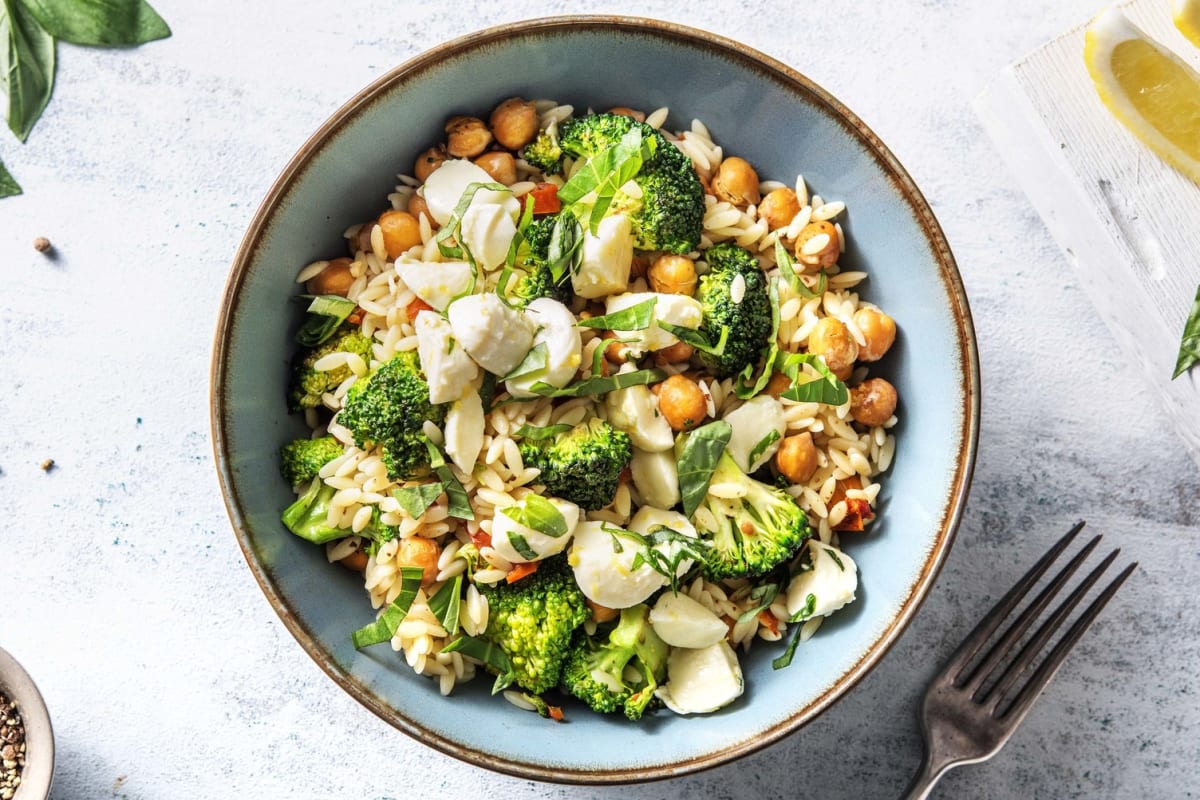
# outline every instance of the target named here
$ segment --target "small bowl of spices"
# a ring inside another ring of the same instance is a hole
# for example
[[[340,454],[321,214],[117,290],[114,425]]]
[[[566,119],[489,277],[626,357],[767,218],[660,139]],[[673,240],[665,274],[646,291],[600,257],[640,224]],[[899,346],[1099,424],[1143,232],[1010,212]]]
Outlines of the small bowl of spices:
[[[33,680],[20,664],[8,653],[0,647],[0,800],[44,800],[49,794],[53,776],[54,754],[53,732],[46,706]]]

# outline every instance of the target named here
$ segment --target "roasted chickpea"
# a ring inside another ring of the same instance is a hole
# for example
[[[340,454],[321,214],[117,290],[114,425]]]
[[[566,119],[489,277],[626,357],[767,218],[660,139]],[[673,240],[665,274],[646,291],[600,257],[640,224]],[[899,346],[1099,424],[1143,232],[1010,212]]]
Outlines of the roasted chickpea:
[[[658,396],[659,410],[674,431],[689,430],[699,425],[707,415],[707,403],[702,391],[695,381],[681,374],[669,376],[662,382]]]
[[[426,202],[420,195],[414,193],[410,198],[407,207],[408,213],[419,220],[421,214],[424,214],[430,222],[432,226],[436,228],[437,224],[433,219]]]
[[[599,624],[605,623],[617,618],[620,612],[618,610],[607,607],[585,598],[585,602],[591,611],[591,617],[593,621]]]
[[[786,227],[801,210],[797,195],[793,189],[784,187],[772,191],[764,197],[758,207],[758,216],[767,223],[770,230]]]
[[[823,220],[811,222],[803,228],[797,237],[795,247],[795,254],[798,261],[807,266],[829,267],[836,263],[840,255],[839,237],[833,223]]]
[[[697,284],[697,275],[694,262],[685,256],[666,254],[656,259],[648,268],[647,279],[651,289],[655,292],[692,296],[695,292]]]
[[[893,344],[896,336],[896,326],[894,321],[890,316],[875,308],[864,307],[857,310],[854,315],[853,320],[863,334],[866,344],[859,349],[859,360],[866,362],[876,361],[883,357]]]
[[[445,131],[447,135],[447,142],[446,149],[449,154],[458,158],[472,158],[484,152],[493,140],[492,133],[480,118],[459,115],[450,118],[445,125]]]
[[[515,160],[512,154],[504,151],[493,151],[485,153],[474,160],[474,163],[482,168],[498,183],[509,186],[516,182],[517,176]]]
[[[414,176],[419,182],[424,183],[432,173],[445,161],[447,156],[445,145],[438,145],[428,149],[419,155],[414,164]]]
[[[845,324],[833,317],[827,317],[818,321],[809,335],[807,342],[808,351],[823,357],[828,368],[841,380],[849,378],[858,355],[858,346]]]
[[[896,389],[891,383],[881,378],[873,378],[865,381],[850,390],[851,415],[856,422],[872,427],[884,425],[895,413],[898,401]]]
[[[713,194],[719,199],[740,207],[758,204],[761,198],[759,190],[759,179],[757,174],[748,162],[738,157],[731,157],[723,160],[711,182]]]
[[[492,111],[489,121],[492,133],[497,141],[504,147],[514,151],[528,144],[536,138],[539,127],[535,104],[520,97],[513,97],[505,100]]]
[[[606,345],[601,345],[605,348],[604,355],[604,359],[614,365],[624,364],[627,359],[627,344],[617,341],[618,337],[614,331],[608,330],[601,335],[604,340],[613,340]]]
[[[355,279],[351,271],[351,259],[342,257],[332,260],[320,273],[309,280],[306,284],[306,288],[309,293],[315,295],[335,295],[346,296]]]
[[[609,109],[608,113],[629,117],[639,122],[644,122],[646,117],[645,113],[631,108],[621,106],[623,107],[614,107]]]
[[[778,472],[794,484],[804,484],[811,478],[818,466],[818,455],[810,432],[804,432],[784,437],[774,458]]]
[[[686,342],[678,341],[676,343],[664,348],[655,351],[653,355],[653,360],[657,366],[664,366],[684,362],[690,359],[694,353],[694,347]]]
[[[393,260],[409,249],[422,243],[418,219],[406,211],[390,210],[381,214],[377,223],[382,230],[384,245],[388,258]]]
[[[418,567],[422,569],[421,586],[426,587],[435,582],[439,571],[437,563],[441,553],[441,546],[434,540],[418,536],[412,536],[401,540],[396,555],[396,561],[398,565]]]
[[[368,563],[368,557],[366,553],[361,550],[355,550],[340,560],[340,564],[347,568],[355,571],[362,572],[366,567]]]
[[[635,254],[631,262],[630,273],[630,281],[634,280],[638,278],[642,278],[646,276],[649,266],[649,261],[647,257]]]
[[[778,398],[786,391],[791,388],[792,382],[791,378],[786,374],[782,372],[775,372],[769,380],[764,390],[768,394],[773,397]]]

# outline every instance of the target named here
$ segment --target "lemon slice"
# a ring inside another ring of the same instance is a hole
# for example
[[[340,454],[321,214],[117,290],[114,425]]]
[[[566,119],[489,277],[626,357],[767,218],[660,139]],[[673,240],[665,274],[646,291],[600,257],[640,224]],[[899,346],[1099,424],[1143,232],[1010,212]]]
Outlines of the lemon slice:
[[[1120,122],[1147,146],[1194,181],[1200,185],[1200,75],[1173,53],[1150,38],[1118,10],[1108,9],[1092,20],[1086,30],[1084,57],[1089,72],[1102,101]]]
[[[1179,31],[1196,46],[1200,48],[1200,0],[1173,0],[1172,8],[1174,22]]]

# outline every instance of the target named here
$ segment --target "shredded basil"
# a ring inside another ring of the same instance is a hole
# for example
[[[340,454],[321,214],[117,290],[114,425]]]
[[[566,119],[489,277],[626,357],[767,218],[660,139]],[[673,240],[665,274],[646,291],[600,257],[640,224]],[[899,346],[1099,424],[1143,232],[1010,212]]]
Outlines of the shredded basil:
[[[1185,324],[1177,360],[1172,379],[1178,378],[1196,364],[1200,362],[1200,287],[1198,287],[1197,294],[1188,318]]]
[[[660,320],[655,323],[665,331],[672,334],[681,341],[686,343],[698,350],[717,356],[723,355],[730,333],[730,328],[726,325],[722,326],[718,341],[714,346],[702,332],[689,328]]]
[[[455,207],[447,224],[440,229],[434,239],[443,257],[465,259],[472,271],[471,281],[466,291],[458,295],[454,299],[474,293],[479,276],[479,267],[472,253],[462,242],[461,227],[463,218],[467,210],[480,190],[489,190],[503,192],[509,192],[508,188],[501,184],[493,182],[475,182],[467,186]]]
[[[559,201],[565,206],[578,203],[590,194],[596,194],[588,215],[588,228],[594,234],[620,188],[639,173],[644,163],[653,157],[657,148],[656,137],[643,137],[641,127],[634,126],[618,142],[594,155],[581,165],[575,174],[558,192]]]
[[[448,515],[459,519],[468,520],[474,519],[474,513],[470,505],[467,494],[461,483],[447,464],[440,449],[427,439],[425,443],[430,459],[430,466],[441,481],[448,498]]]
[[[787,648],[783,654],[772,661],[773,668],[777,670],[785,668],[792,663],[800,638],[802,626],[797,625]],[[806,606],[788,621],[794,623],[810,618],[815,610],[816,596],[810,593],[806,598]]]
[[[400,570],[402,580],[400,593],[375,621],[352,633],[353,646],[357,649],[391,640],[399,625],[408,613],[420,587],[423,572],[420,567],[402,566]]]
[[[705,497],[714,471],[731,437],[732,427],[723,420],[716,420],[691,432],[687,437],[677,463],[677,469],[684,514],[690,518]]]
[[[346,320],[356,307],[354,302],[337,295],[312,296],[307,310],[308,316],[294,337],[298,343],[306,347],[317,347],[332,337],[342,323]]]
[[[754,464],[771,445],[780,440],[782,436],[778,430],[772,430],[757,443],[752,449],[749,454],[749,465],[753,466]]]
[[[846,385],[829,370],[822,357],[814,354],[779,353],[776,358],[776,369],[790,377],[792,386],[782,394],[783,398],[797,402],[814,402],[837,406],[845,403],[849,397],[849,391]],[[821,377],[801,381],[800,365],[807,364],[815,369]]]
[[[825,552],[834,562],[841,571],[845,570],[843,562],[835,551],[829,548],[823,548]]]
[[[578,321],[578,327],[598,329],[607,329],[623,331],[634,331],[648,329],[653,323],[653,312],[658,300],[656,296],[616,312]]]
[[[444,490],[444,486],[439,482],[434,482],[413,486],[397,488],[392,491],[392,495],[398,502],[403,510],[414,520],[419,519],[431,505],[435,503]]]
[[[552,538],[558,538],[568,534],[568,529],[566,519],[559,509],[551,502],[540,495],[530,494],[518,503],[501,509],[502,513],[517,523]],[[536,559],[538,554],[522,552],[514,543],[514,548],[526,558]],[[509,534],[510,542],[514,535]]]
[[[534,561],[538,560],[538,554],[536,550],[530,546],[525,537],[520,533],[510,532],[506,534],[509,543],[518,554],[529,561]]]
[[[703,562],[706,558],[711,545],[708,541],[679,532],[665,525],[654,526],[645,534],[602,523],[602,529],[610,535],[614,553],[624,553],[624,547],[620,540],[624,539],[632,542],[639,548],[630,566],[630,571],[635,571],[644,565],[668,579],[668,585],[673,594],[678,592],[680,568],[684,561]]]
[[[520,363],[499,380],[503,381],[512,380],[546,370],[549,362],[548,346],[543,342],[533,346]]]
[[[552,438],[572,430],[573,426],[565,424],[559,424],[541,427],[524,424],[514,434],[515,437],[532,441],[540,441]]]
[[[441,652],[459,652],[466,656],[476,659],[498,675],[492,689],[492,695],[500,692],[516,679],[509,657],[500,647],[489,640],[464,634],[453,640],[443,647]]]
[[[537,382],[528,390],[542,397],[577,397],[598,395],[637,385],[644,385],[660,382],[667,377],[665,371],[658,369],[646,369],[607,376],[595,376],[563,388],[559,388],[544,382]]]
[[[755,606],[743,612],[737,619],[739,623],[748,621],[770,607],[778,596],[783,585],[787,578],[786,570],[780,575],[778,570],[770,575],[771,580],[754,586],[747,598],[756,602]]]
[[[429,599],[428,604],[430,610],[440,622],[442,627],[451,636],[458,632],[460,624],[460,610],[463,576],[460,574],[445,582],[433,596]]]
[[[816,289],[811,289],[805,284],[796,271],[791,256],[781,242],[777,240],[775,247],[776,262],[781,272],[786,278],[791,289],[805,299],[812,299],[824,295],[827,285],[827,275],[823,269],[818,274],[818,283]]]
[[[554,284],[560,283],[567,274],[576,272],[582,257],[583,230],[574,214],[569,209],[563,209],[556,218],[548,244],[547,264]]]

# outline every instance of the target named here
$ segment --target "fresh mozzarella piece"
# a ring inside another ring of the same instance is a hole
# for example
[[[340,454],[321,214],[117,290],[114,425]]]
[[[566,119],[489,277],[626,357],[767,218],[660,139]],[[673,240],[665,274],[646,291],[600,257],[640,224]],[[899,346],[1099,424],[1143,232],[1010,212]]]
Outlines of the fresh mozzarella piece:
[[[468,160],[446,160],[431,174],[424,185],[423,196],[432,217],[441,226],[447,224],[466,190],[472,183],[495,183],[494,179],[482,168]],[[489,204],[502,206],[515,221],[520,212],[520,203],[510,191],[479,189],[473,196],[471,204]]]
[[[463,296],[448,307],[449,322],[455,337],[477,364],[493,374],[504,376],[522,361],[530,349],[533,341],[533,327],[524,315],[506,305],[493,293]]]
[[[557,498],[545,498],[562,514],[566,527],[566,534],[553,536],[517,522],[502,509],[496,511],[492,524],[491,539],[492,547],[504,558],[513,563],[523,563],[542,559],[560,553],[566,548],[579,521],[580,511],[578,506],[568,501]],[[524,508],[526,503],[522,501],[510,508]]]
[[[493,270],[504,263],[517,229],[513,217],[505,207],[492,203],[482,203],[474,200],[463,215],[460,232],[462,244],[485,270]]]
[[[646,451],[657,452],[672,449],[674,445],[674,434],[667,420],[659,413],[656,398],[647,386],[639,385],[610,392],[605,399],[609,422],[629,435],[634,446]]]
[[[723,640],[699,649],[673,648],[668,659],[668,681],[656,694],[673,711],[679,714],[710,713],[726,706],[743,693],[744,681],[736,655],[728,643]]]
[[[628,523],[629,530],[649,537],[656,528],[665,527],[690,538],[696,538],[698,534],[695,528],[686,516],[678,512],[656,508],[644,504]],[[670,559],[674,559],[681,548],[678,543],[663,543],[654,548]],[[683,576],[694,564],[692,559],[681,559],[675,572],[677,576]]]
[[[600,221],[595,236],[585,230],[581,253],[581,261],[577,270],[572,276],[572,287],[578,296],[591,299],[603,297],[627,289],[633,254],[632,226],[626,215],[613,215]]]
[[[727,624],[707,607],[687,595],[664,592],[649,613],[649,620],[656,633],[671,646],[687,648],[702,648],[712,645],[725,638],[729,631]]]
[[[644,352],[660,350],[678,343],[677,337],[659,327],[656,323],[662,321],[683,327],[698,329],[702,320],[702,306],[698,301],[685,295],[649,292],[636,292],[610,296],[606,301],[606,314],[612,314],[652,299],[656,299],[650,327],[640,331],[615,330],[616,337],[623,340],[632,339],[628,347],[639,355]]]
[[[786,430],[787,425],[782,404],[778,399],[762,393],[725,416],[724,420],[730,424],[732,430],[727,450],[739,468],[748,473],[754,472],[771,458],[777,450]]]
[[[637,543],[616,533],[620,529],[605,523],[594,521],[581,521],[575,528],[572,546],[567,561],[573,568],[576,580],[583,594],[594,602],[612,609],[624,609],[644,601],[665,584],[666,578],[644,563],[633,569],[632,564],[640,549]],[[614,546],[614,535],[620,548],[620,553]]]
[[[472,389],[452,403],[446,414],[444,429],[444,444],[446,453],[454,464],[464,473],[470,474],[483,447],[484,433],[484,416],[481,398],[478,393]]]
[[[788,615],[794,616],[806,610],[809,595],[814,596],[814,607],[808,617],[825,616],[841,608],[854,600],[857,586],[857,568],[855,562],[846,554],[836,548],[813,539],[807,543],[812,569],[798,573],[790,582],[787,592]]]
[[[680,502],[681,496],[678,480],[677,463],[673,449],[654,452],[647,451],[634,447],[631,463],[632,480],[643,502],[650,506],[661,508],[671,508]]]
[[[581,361],[582,341],[574,314],[563,304],[550,298],[540,298],[529,303],[525,310],[525,316],[535,328],[532,347],[543,344],[547,347],[547,364],[546,368],[505,381],[506,389],[515,397],[531,397],[536,395],[529,389],[536,383],[544,382],[559,388],[566,386],[577,374]]]
[[[456,341],[450,324],[437,313],[428,311],[418,314],[413,324],[416,333],[418,357],[429,387],[430,402],[436,404],[444,403],[460,398],[479,374],[479,367]]]
[[[443,311],[450,303],[454,297],[465,294],[471,288],[472,270],[467,262],[399,262],[395,264],[395,271],[403,281],[419,298],[438,311]]]

